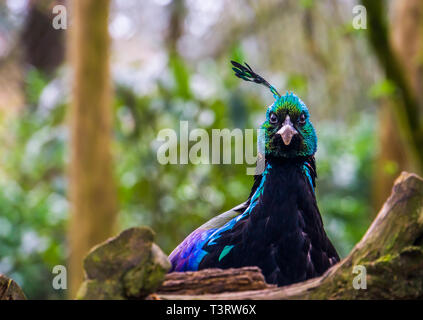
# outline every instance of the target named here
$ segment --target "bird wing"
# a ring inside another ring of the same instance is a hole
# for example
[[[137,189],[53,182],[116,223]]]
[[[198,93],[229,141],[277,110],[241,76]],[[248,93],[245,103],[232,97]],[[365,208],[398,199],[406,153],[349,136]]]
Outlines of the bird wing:
[[[197,270],[201,261],[208,252],[202,249],[204,246],[210,239],[216,231],[224,226],[232,220],[246,211],[249,207],[253,196],[261,183],[262,175],[259,174],[254,176],[254,182],[249,196],[247,200],[239,205],[213,218],[196,229],[181,242],[172,252],[169,256],[169,259],[172,264],[170,272],[177,271],[182,271]]]
[[[237,216],[243,213],[249,207],[249,200],[213,218],[205,223],[195,230],[180,243],[172,252],[168,257],[172,264],[172,268],[169,272],[176,271],[182,271],[197,270],[198,266],[205,254],[208,254],[202,248],[212,234],[218,229]]]

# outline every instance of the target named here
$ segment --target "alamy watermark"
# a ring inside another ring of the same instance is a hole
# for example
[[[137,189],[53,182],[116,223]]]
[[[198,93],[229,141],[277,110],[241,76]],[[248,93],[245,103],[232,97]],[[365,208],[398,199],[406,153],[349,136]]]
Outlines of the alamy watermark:
[[[57,274],[53,279],[52,283],[52,287],[56,290],[66,290],[67,288],[67,270],[65,266],[61,265],[55,265],[52,271],[53,274]]]
[[[352,10],[352,12],[354,16],[352,21],[352,25],[354,29],[367,29],[367,11],[365,6],[361,5],[355,5]]]
[[[63,5],[55,5],[52,10],[52,13],[55,15],[52,21],[52,25],[55,30],[66,29],[67,29],[67,10],[65,6]]]
[[[362,265],[357,265],[353,267],[353,274],[358,274],[353,279],[352,285],[353,283],[353,288],[357,290],[363,289],[367,289],[367,274],[366,267]]]
[[[55,30],[67,29],[67,8],[63,5],[55,5],[52,9],[52,13],[55,15],[52,21],[52,25]],[[354,29],[367,29],[367,11],[365,5],[355,5],[352,9],[353,16],[352,25]]]
[[[157,159],[159,163],[164,165],[169,164],[240,164],[255,165],[246,169],[247,175],[261,174],[264,169],[264,152],[262,153],[259,161],[257,167],[255,166],[259,150],[264,150],[264,139],[258,139],[257,149],[258,151],[256,155],[254,153],[254,137],[255,133],[259,136],[264,134],[264,129],[246,129],[242,130],[238,128],[233,130],[225,129],[212,129],[210,138],[209,133],[204,129],[197,128],[189,131],[188,121],[180,121],[179,133],[172,129],[163,129],[158,133],[157,140],[162,143],[157,151]],[[232,142],[234,142],[234,152],[232,152]]]

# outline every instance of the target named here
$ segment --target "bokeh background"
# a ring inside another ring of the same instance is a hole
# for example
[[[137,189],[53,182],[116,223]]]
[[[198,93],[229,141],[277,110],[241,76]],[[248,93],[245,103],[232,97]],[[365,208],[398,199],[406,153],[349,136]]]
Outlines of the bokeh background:
[[[234,77],[229,60],[246,61],[281,92],[294,91],[309,107],[318,136],[317,169],[317,198],[328,234],[341,256],[345,257],[362,236],[389,194],[394,179],[403,170],[420,171],[409,151],[410,144],[398,125],[393,105],[402,104],[395,76],[390,75],[366,30],[353,28],[353,8],[358,1],[272,0],[254,1],[204,0],[111,0],[107,32],[110,36],[110,72],[114,95],[111,105],[113,121],[111,147],[117,194],[117,231],[133,226],[148,225],[157,233],[156,241],[167,254],[190,232],[205,221],[245,200],[252,185],[252,177],[245,174],[245,165],[160,165],[156,157],[158,132],[165,127],[179,131],[179,120],[188,120],[191,128],[217,129],[258,128],[273,97],[265,88],[244,82]],[[10,276],[22,287],[29,299],[62,299],[68,297],[66,291],[54,290],[51,285],[53,265],[67,265],[70,249],[68,239],[70,211],[68,167],[70,160],[69,108],[72,96],[71,83],[73,70],[67,59],[68,32],[72,27],[72,11],[68,12],[68,30],[52,29],[52,5],[63,4],[68,7],[70,1],[0,0],[0,272]],[[399,1],[387,1],[379,13],[388,26],[405,10]],[[409,46],[420,43],[422,36],[406,26]],[[385,37],[401,48],[401,34],[392,29]],[[418,1],[406,0],[407,5],[420,7],[420,25],[423,6]],[[416,21],[404,18],[394,25],[400,27]],[[367,23],[372,24],[372,17],[367,16]],[[402,73],[411,75],[410,67]],[[105,221],[98,219],[98,229]]]

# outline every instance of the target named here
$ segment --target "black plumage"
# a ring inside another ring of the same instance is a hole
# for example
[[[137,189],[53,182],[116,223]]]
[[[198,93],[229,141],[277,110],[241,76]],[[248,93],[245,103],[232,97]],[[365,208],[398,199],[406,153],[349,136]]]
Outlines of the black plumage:
[[[320,275],[332,265],[339,261],[339,256],[326,235],[313,190],[305,177],[297,159],[272,159],[267,160],[271,167],[263,186],[265,191],[249,216],[239,221],[235,227],[223,233],[216,245],[210,245],[205,249],[209,252],[200,263],[199,269],[214,267],[223,268],[250,266],[257,266],[261,268],[267,282],[281,285],[285,285],[305,280]],[[226,245],[234,245],[230,253],[226,255],[219,261],[218,257]],[[261,183],[261,176],[256,176],[255,188]],[[313,167],[314,159],[303,159]]]

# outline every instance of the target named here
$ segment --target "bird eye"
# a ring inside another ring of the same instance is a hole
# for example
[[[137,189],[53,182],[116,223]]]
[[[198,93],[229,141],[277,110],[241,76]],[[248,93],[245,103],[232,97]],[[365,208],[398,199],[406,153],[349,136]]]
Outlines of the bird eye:
[[[273,113],[271,114],[269,119],[271,124],[276,124],[278,120],[277,116]]]
[[[306,118],[305,114],[301,114],[299,119],[299,123],[302,125],[306,124],[305,123]]]

